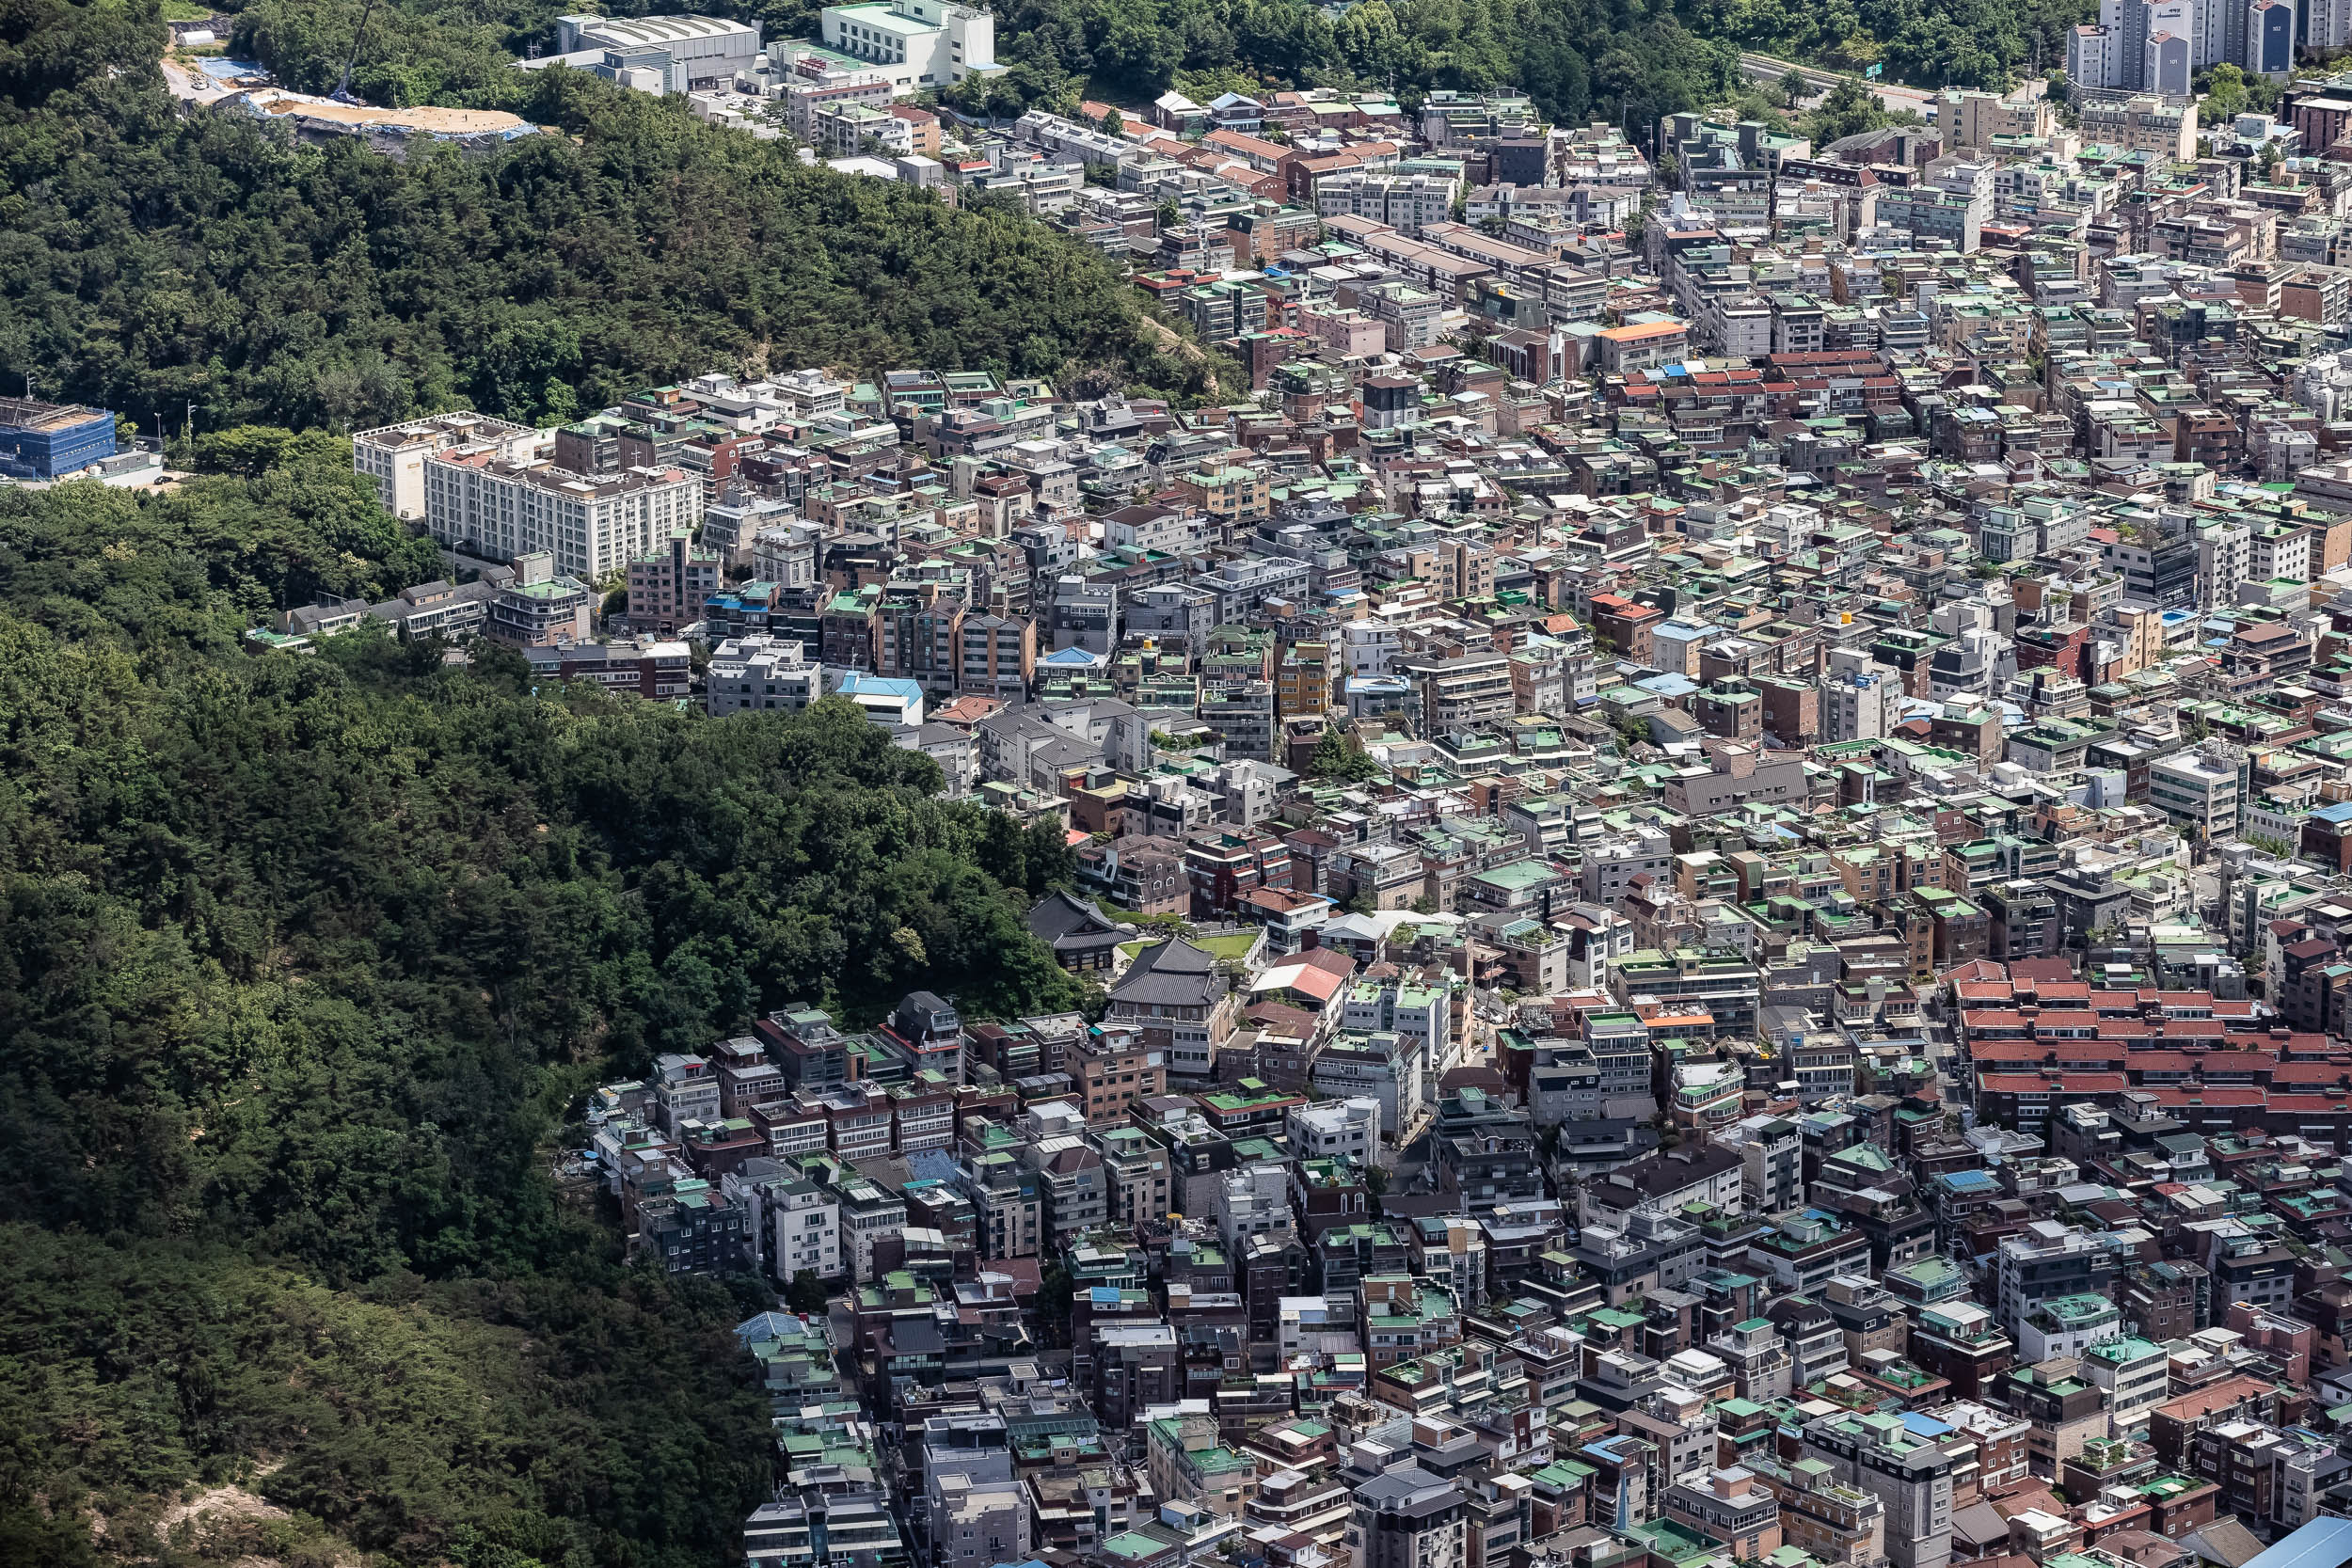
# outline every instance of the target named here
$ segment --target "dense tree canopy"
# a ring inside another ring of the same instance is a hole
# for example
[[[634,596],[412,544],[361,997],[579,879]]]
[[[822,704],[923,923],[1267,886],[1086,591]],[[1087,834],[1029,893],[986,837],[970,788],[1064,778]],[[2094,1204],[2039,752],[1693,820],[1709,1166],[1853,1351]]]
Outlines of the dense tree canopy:
[[[310,1528],[418,1562],[482,1543],[550,1564],[713,1562],[765,1481],[764,1411],[723,1334],[740,1301],[620,1268],[613,1227],[559,1206],[545,1169],[550,1141],[580,1089],[804,999],[868,1020],[917,984],[950,992],[978,1016],[1079,1004],[1079,990],[1021,924],[1025,901],[1068,869],[1060,834],[937,798],[938,768],[839,704],[790,720],[721,720],[587,693],[531,692],[521,661],[485,648],[471,669],[362,633],[328,641],[313,658],[242,655],[238,633],[271,608],[326,592],[380,594],[432,572],[437,559],[378,510],[338,443],[298,440],[255,476],[205,479],[151,502],[85,483],[45,494],[0,493],[0,1200],[9,1220],[0,1290],[0,1544],[41,1530],[40,1507],[98,1505],[135,1542],[141,1507],[184,1481],[243,1479]]]
[[[1736,79],[1737,48],[1700,38],[1680,24],[1672,7],[1646,8],[1628,0],[1365,0],[1338,16],[1308,0],[1011,0],[998,7],[1000,55],[1014,66],[1004,80],[950,94],[961,104],[1003,115],[1034,102],[1073,103],[1082,86],[1141,96],[1161,92],[1178,78],[1387,90],[1415,103],[1429,90],[1522,87],[1549,118],[1573,123],[1596,118],[1647,126],[1661,114],[1701,106],[1729,87]]]
[[[498,101],[555,130],[485,159],[422,147],[404,164],[355,144],[303,149],[233,116],[178,116],[154,69],[162,37],[151,6],[18,0],[0,22],[0,365],[37,373],[44,390],[181,427],[191,404],[199,431],[253,422],[351,429],[455,404],[539,421],[610,404],[638,388],[709,370],[807,364],[974,368],[1192,394],[1215,363],[1168,355],[1138,297],[1093,250],[1001,205],[959,212],[910,187],[803,168],[786,148],[695,122],[679,101],[622,92],[581,73],[513,71],[494,33],[379,5],[373,21],[403,52],[369,66],[425,84],[379,95]],[[331,86],[351,36],[332,24],[340,1],[247,12],[238,24],[302,86]]]
[[[326,594],[381,596],[437,572],[437,555],[381,511],[334,430],[460,403],[542,419],[690,372],[745,363],[966,366],[1187,390],[1195,383],[1104,262],[1025,218],[802,169],[788,153],[566,71],[524,78],[499,59],[512,17],[389,5],[354,84],[379,98],[510,101],[556,132],[476,161],[427,149],[404,165],[354,145],[305,150],[229,116],[180,116],[161,87],[154,0],[0,0],[0,364],[38,371],[41,390],[199,427],[183,456],[213,474],[154,499],[91,485],[0,494],[0,1561],[260,1553],[293,1563],[348,1560],[347,1547],[472,1568],[655,1568],[723,1560],[770,1479],[765,1402],[726,1330],[757,1293],[625,1267],[613,1218],[558,1193],[548,1161],[582,1088],[803,1000],[863,1022],[920,984],[983,1017],[1084,1000],[1020,921],[1025,902],[1069,869],[1060,834],[937,798],[938,769],[843,706],[770,723],[532,687],[527,666],[487,647],[467,667],[360,632],[308,658],[246,657],[240,634],[275,610]],[[310,87],[340,71],[339,2],[248,11],[243,34]],[[193,1544],[163,1528],[180,1488],[225,1482],[255,1494],[234,1537]]]
[[[1352,731],[1343,732],[1335,728],[1327,729],[1309,763],[1307,776],[1317,781],[1349,783],[1360,783],[1382,776],[1385,770],[1369,753],[1359,736]]]
[[[1744,48],[1856,71],[1873,63],[1882,65],[1888,80],[1918,85],[2003,88],[2031,72],[2037,59],[2045,71],[2065,63],[2067,29],[2096,18],[2090,0],[1831,0],[1826,4],[1806,4],[1797,0],[1687,0],[1677,9],[1687,26],[1706,36],[1732,40]]]
[[[2090,0],[1835,0],[1823,7],[1781,0],[1685,0],[1647,7],[1635,0],[1364,0],[1338,16],[1310,0],[1010,0],[998,6],[1000,55],[1014,66],[1006,78],[950,95],[966,106],[1004,115],[1039,101],[1067,110],[1084,89],[1148,96],[1179,80],[1370,87],[1398,93],[1410,104],[1431,89],[1524,88],[1549,119],[1572,123],[1599,119],[1629,124],[1645,139],[1659,115],[1708,105],[1735,87],[1741,48],[1852,70],[1881,62],[1892,79],[1919,85],[2007,86],[2039,59],[2046,67],[2063,61],[2066,28],[2092,17]],[[800,6],[754,7],[798,23]]]

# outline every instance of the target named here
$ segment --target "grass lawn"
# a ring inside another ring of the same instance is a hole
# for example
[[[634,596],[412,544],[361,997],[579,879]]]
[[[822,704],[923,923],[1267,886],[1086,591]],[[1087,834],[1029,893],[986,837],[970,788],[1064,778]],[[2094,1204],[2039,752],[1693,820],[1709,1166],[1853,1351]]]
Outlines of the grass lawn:
[[[211,5],[196,3],[192,0],[162,0],[161,18],[167,22],[186,22],[202,20],[215,14],[215,8]]]
[[[1193,939],[1195,943],[1216,959],[1237,963],[1245,960],[1260,938],[1254,932],[1240,932],[1201,939]],[[1155,936],[1148,940],[1120,944],[1118,950],[1125,960],[1132,961],[1146,946],[1165,938]]]

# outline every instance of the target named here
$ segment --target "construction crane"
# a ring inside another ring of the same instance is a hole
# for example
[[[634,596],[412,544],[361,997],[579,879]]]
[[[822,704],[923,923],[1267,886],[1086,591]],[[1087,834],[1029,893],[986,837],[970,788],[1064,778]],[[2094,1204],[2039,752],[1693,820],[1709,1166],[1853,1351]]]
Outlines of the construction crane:
[[[360,102],[351,91],[351,73],[363,40],[374,0],[367,0],[357,28],[351,54],[342,69],[338,87],[330,96],[331,101],[345,103],[357,103]]]

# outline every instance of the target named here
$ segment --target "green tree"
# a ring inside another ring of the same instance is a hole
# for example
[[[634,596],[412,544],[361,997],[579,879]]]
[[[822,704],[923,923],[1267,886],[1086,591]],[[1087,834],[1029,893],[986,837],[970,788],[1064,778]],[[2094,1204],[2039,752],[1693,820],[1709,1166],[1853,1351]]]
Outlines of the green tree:
[[[1066,1343],[1074,1296],[1074,1283],[1064,1260],[1058,1255],[1048,1259],[1041,1265],[1036,1309],[1037,1338],[1041,1345]]]
[[[1326,729],[1306,769],[1308,778],[1321,781],[1348,783],[1362,783],[1384,776],[1386,769],[1368,752],[1353,731],[1333,727]]]
[[[2195,89],[2204,95],[2199,104],[2199,122],[2203,126],[2223,125],[2247,109],[2249,98],[2247,75],[2238,66],[2223,63],[2201,72]]]
[[[1832,87],[1806,120],[1807,133],[1817,148],[1848,136],[1878,129],[1885,124],[1888,117],[1874,94],[1857,78],[1844,77]]]
[[[192,457],[198,469],[252,478],[304,457],[317,456],[348,466],[351,450],[349,442],[322,432],[298,433],[278,426],[245,424],[223,430],[202,432],[196,439]]]
[[[786,1304],[792,1312],[821,1317],[827,1312],[830,1299],[822,1282],[813,1270],[802,1269],[795,1273],[786,1293]]]
[[[1799,108],[1812,94],[1812,87],[1801,71],[1791,70],[1783,76],[1777,86],[1783,107],[1792,110]]]
[[[320,640],[310,657],[245,653],[246,628],[322,594],[376,599],[440,571],[438,553],[388,515],[335,441],[238,439],[223,456],[284,450],[278,467],[197,478],[160,499],[88,484],[0,493],[0,686],[11,721],[0,781],[0,1142],[20,1156],[0,1172],[0,1544],[32,1541],[104,1493],[110,1541],[135,1541],[183,1486],[238,1478],[298,1518],[270,1541],[230,1535],[205,1553],[297,1560],[707,1563],[739,1544],[741,1514],[772,1490],[767,1399],[732,1337],[750,1276],[682,1280],[628,1263],[612,1223],[559,1199],[548,1156],[580,1138],[564,1114],[596,1082],[644,1074],[658,1052],[698,1050],[776,1006],[810,1003],[862,1027],[919,984],[950,993],[971,1018],[1081,1008],[1093,1000],[1025,930],[1026,903],[1067,864],[1055,835],[939,796],[939,770],[835,700],[792,717],[723,719],[533,683],[516,655],[484,644],[467,668],[369,628]]]
[[[1022,212],[951,209],[925,192],[803,167],[786,148],[697,122],[678,103],[619,91],[579,71],[516,72],[494,31],[411,14],[408,0],[378,4],[354,86],[367,93],[375,63],[397,63],[440,101],[510,108],[557,135],[526,136],[485,157],[427,148],[397,161],[353,143],[295,150],[262,127],[230,116],[179,117],[153,72],[161,34],[113,30],[76,0],[37,0],[57,13],[42,35],[78,72],[72,90],[33,102],[49,74],[0,47],[0,93],[17,105],[0,130],[12,188],[44,192],[7,224],[17,262],[5,328],[12,359],[52,367],[51,393],[114,408],[148,429],[162,413],[176,431],[189,411],[207,444],[188,457],[249,475],[271,467],[277,436],[242,427],[347,430],[460,404],[534,423],[568,420],[643,388],[763,353],[771,364],[831,364],[868,372],[912,363],[1059,379],[1083,368],[1119,386],[1197,399],[1224,362],[1187,345],[1177,352],[1110,262]],[[332,87],[365,0],[260,0],[238,14],[248,42],[298,87]]]

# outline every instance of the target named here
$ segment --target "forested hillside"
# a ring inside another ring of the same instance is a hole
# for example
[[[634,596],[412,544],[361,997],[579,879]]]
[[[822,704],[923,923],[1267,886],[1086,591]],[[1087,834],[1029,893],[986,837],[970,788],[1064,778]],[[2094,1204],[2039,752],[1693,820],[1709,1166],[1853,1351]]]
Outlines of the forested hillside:
[[[154,503],[94,486],[0,495],[0,1561],[77,1562],[96,1554],[86,1510],[108,1519],[107,1549],[149,1551],[143,1528],[182,1484],[240,1482],[294,1518],[252,1523],[244,1544],[300,1562],[334,1537],[399,1560],[489,1567],[719,1562],[767,1479],[766,1409],[724,1332],[748,1304],[723,1288],[623,1271],[613,1230],[556,1202],[545,1159],[580,1089],[805,996],[868,1019],[917,983],[959,993],[977,1015],[1075,1004],[1075,987],[1019,924],[1025,899],[1064,870],[1058,833],[1031,837],[1001,816],[932,799],[937,770],[844,706],[789,721],[721,721],[600,697],[534,699],[520,662],[487,650],[472,671],[363,635],[330,641],[314,659],[245,657],[235,641],[256,614],[320,589],[378,594],[431,572],[435,559],[384,517],[335,443],[310,443],[258,478],[204,480]]]
[[[1007,115],[1036,103],[1069,111],[1086,91],[1139,101],[1183,80],[1199,89],[1303,86],[1375,88],[1413,98],[1433,89],[1524,88],[1553,119],[1647,123],[1662,113],[1705,106],[1735,86],[1737,52],[1749,48],[1854,71],[1881,62],[1893,81],[1991,87],[2064,63],[2066,28],[2095,17],[2092,0],[1839,0],[1818,6],[1777,0],[1369,0],[1337,7],[1313,0],[996,0],[998,56],[1013,68],[1007,77],[950,94],[961,106]],[[380,7],[355,81],[382,101],[516,103],[528,87],[501,71],[509,55],[546,39],[558,7],[549,0],[503,0],[462,7],[453,0],[405,0],[389,24]],[[297,82],[325,88],[337,79],[365,0],[243,0],[239,39]],[[707,0],[702,10],[759,20],[772,38],[813,35],[823,0]],[[674,8],[662,0],[619,0],[605,9],[628,14]]]
[[[195,448],[239,469],[148,503],[92,485],[0,499],[0,1562],[384,1560],[482,1568],[680,1568],[725,1561],[768,1482],[767,1407],[728,1332],[757,1293],[626,1269],[611,1221],[558,1196],[547,1164],[582,1088],[805,998],[864,1022],[918,983],[956,992],[977,1016],[1076,1003],[1076,990],[1020,925],[1025,900],[1064,869],[1060,840],[936,798],[937,769],[846,709],[774,723],[532,693],[521,662],[486,649],[471,670],[358,635],[304,659],[246,657],[242,630],[320,594],[383,595],[438,569],[351,472],[348,442],[312,434]],[[1196,371],[1162,357],[1130,292],[1095,258],[1016,214],[951,212],[909,193],[802,170],[781,152],[588,79],[532,78],[532,118],[562,129],[487,161],[295,149],[219,115],[181,119],[161,87],[153,0],[7,0],[0,20],[0,363],[38,373],[42,391],[213,430],[247,421],[345,428],[459,403],[544,420],[660,379],[752,361],[975,366],[1184,392]],[[436,61],[488,59],[462,32],[422,14],[384,62],[440,94]],[[172,1512],[186,1491],[222,1486],[236,1525],[194,1531]]]
[[[248,422],[349,429],[459,404],[542,422],[609,404],[644,385],[744,364],[968,367],[1187,395],[1201,387],[1202,362],[1166,355],[1136,295],[1097,254],[1013,211],[957,211],[898,184],[802,169],[786,150],[693,121],[680,103],[622,92],[579,73],[518,74],[488,51],[488,31],[377,7],[377,46],[358,81],[389,100],[495,98],[564,135],[524,138],[501,157],[469,161],[447,150],[398,164],[356,145],[299,150],[228,116],[178,117],[154,68],[163,40],[151,0],[10,0],[0,21],[0,363],[39,374],[44,391],[179,426],[190,403],[199,430]],[[298,48],[287,46],[294,79],[329,87],[352,35],[320,6],[336,64],[303,73]]]

